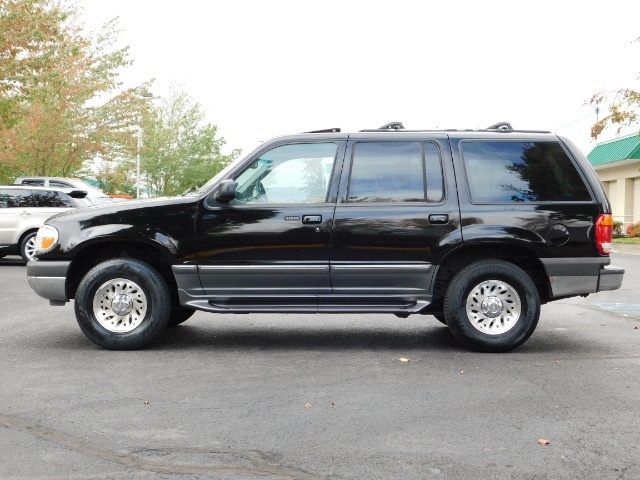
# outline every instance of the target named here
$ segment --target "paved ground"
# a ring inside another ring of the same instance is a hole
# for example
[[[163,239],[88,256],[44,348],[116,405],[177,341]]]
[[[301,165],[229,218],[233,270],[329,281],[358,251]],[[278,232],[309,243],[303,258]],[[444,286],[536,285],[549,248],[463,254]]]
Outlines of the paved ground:
[[[613,253],[617,253],[629,255],[640,255],[640,245],[629,244],[625,244],[613,243]]]
[[[21,261],[0,260],[0,479],[10,479],[342,479],[640,479],[640,274],[640,256],[613,254],[613,263],[628,269],[622,290],[544,305],[539,329],[526,344],[509,354],[480,354],[463,350],[444,327],[430,317],[397,318],[389,315],[266,315],[218,316],[200,313],[179,328],[167,330],[154,347],[138,352],[107,352],[92,345],[74,324],[72,304],[56,309],[34,295],[27,286]]]

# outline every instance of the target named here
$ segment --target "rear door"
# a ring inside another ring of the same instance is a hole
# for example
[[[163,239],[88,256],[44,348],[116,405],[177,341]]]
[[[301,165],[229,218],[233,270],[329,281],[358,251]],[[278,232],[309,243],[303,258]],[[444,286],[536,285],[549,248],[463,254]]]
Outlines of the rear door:
[[[460,243],[460,216],[448,140],[446,134],[429,135],[391,132],[382,139],[365,134],[351,136],[345,158],[345,164],[335,216],[331,254],[331,278],[334,296],[321,299],[325,304],[340,303],[364,306],[387,305],[415,311],[428,304],[434,267],[445,254]]]

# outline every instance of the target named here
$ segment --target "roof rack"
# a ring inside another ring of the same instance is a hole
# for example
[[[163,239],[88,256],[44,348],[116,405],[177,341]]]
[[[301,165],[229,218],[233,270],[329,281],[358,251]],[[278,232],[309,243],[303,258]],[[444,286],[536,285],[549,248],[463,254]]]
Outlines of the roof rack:
[[[514,130],[512,126],[509,122],[499,122],[487,127],[487,130]]]
[[[326,129],[324,129],[309,131],[303,133],[337,133],[341,132],[341,128],[330,128]]]
[[[406,132],[453,132],[464,131],[471,132],[475,131],[480,132],[489,132],[487,131],[510,133],[508,132],[527,133],[552,133],[547,130],[515,130],[509,122],[499,122],[489,126],[485,129],[467,129],[463,130],[453,129],[432,129],[405,130],[405,126],[400,122],[391,122],[376,129],[363,129],[359,132],[379,132],[383,131],[392,132],[396,132],[404,129]]]

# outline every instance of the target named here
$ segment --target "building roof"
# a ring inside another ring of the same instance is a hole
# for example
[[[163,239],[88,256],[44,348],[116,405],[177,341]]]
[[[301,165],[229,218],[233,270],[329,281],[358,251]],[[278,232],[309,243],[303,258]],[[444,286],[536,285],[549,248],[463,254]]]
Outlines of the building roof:
[[[640,138],[639,134],[636,133],[617,139],[604,142],[595,147],[587,156],[587,157],[593,167],[608,164],[627,159],[640,159]]]

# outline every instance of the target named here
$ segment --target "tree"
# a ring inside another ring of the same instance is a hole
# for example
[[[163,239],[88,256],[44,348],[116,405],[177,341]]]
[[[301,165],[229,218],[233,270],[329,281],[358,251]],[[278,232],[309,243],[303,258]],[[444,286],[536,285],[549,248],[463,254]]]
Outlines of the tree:
[[[599,92],[593,95],[587,103],[595,107],[598,107],[608,100],[607,114],[593,125],[591,129],[591,137],[595,140],[608,125],[617,126],[617,134],[625,127],[637,124],[640,120],[640,113],[637,112],[640,107],[640,89],[624,88],[616,91],[611,94],[607,94],[603,92]],[[640,74],[637,79],[640,80]],[[639,37],[636,42],[640,41]]]
[[[135,150],[135,128],[147,106],[140,96],[149,84],[120,92],[121,84],[118,79],[120,69],[131,64],[127,47],[116,48],[118,32],[115,19],[108,23],[94,36],[84,33],[79,23],[79,14],[75,7],[64,0],[0,0],[0,181],[9,181],[14,177],[22,175],[69,175],[78,171],[84,163],[97,155],[109,159]],[[98,106],[90,106],[104,97],[111,98]]]
[[[174,195],[203,184],[239,155],[239,150],[234,150],[228,155],[223,155],[220,150],[225,144],[224,138],[218,137],[217,126],[203,121],[205,117],[200,104],[196,102],[182,89],[175,86],[171,88],[168,100],[162,100],[159,107],[150,108],[143,117],[142,128],[143,146],[141,152],[141,169],[144,180],[144,187],[153,196]]]

